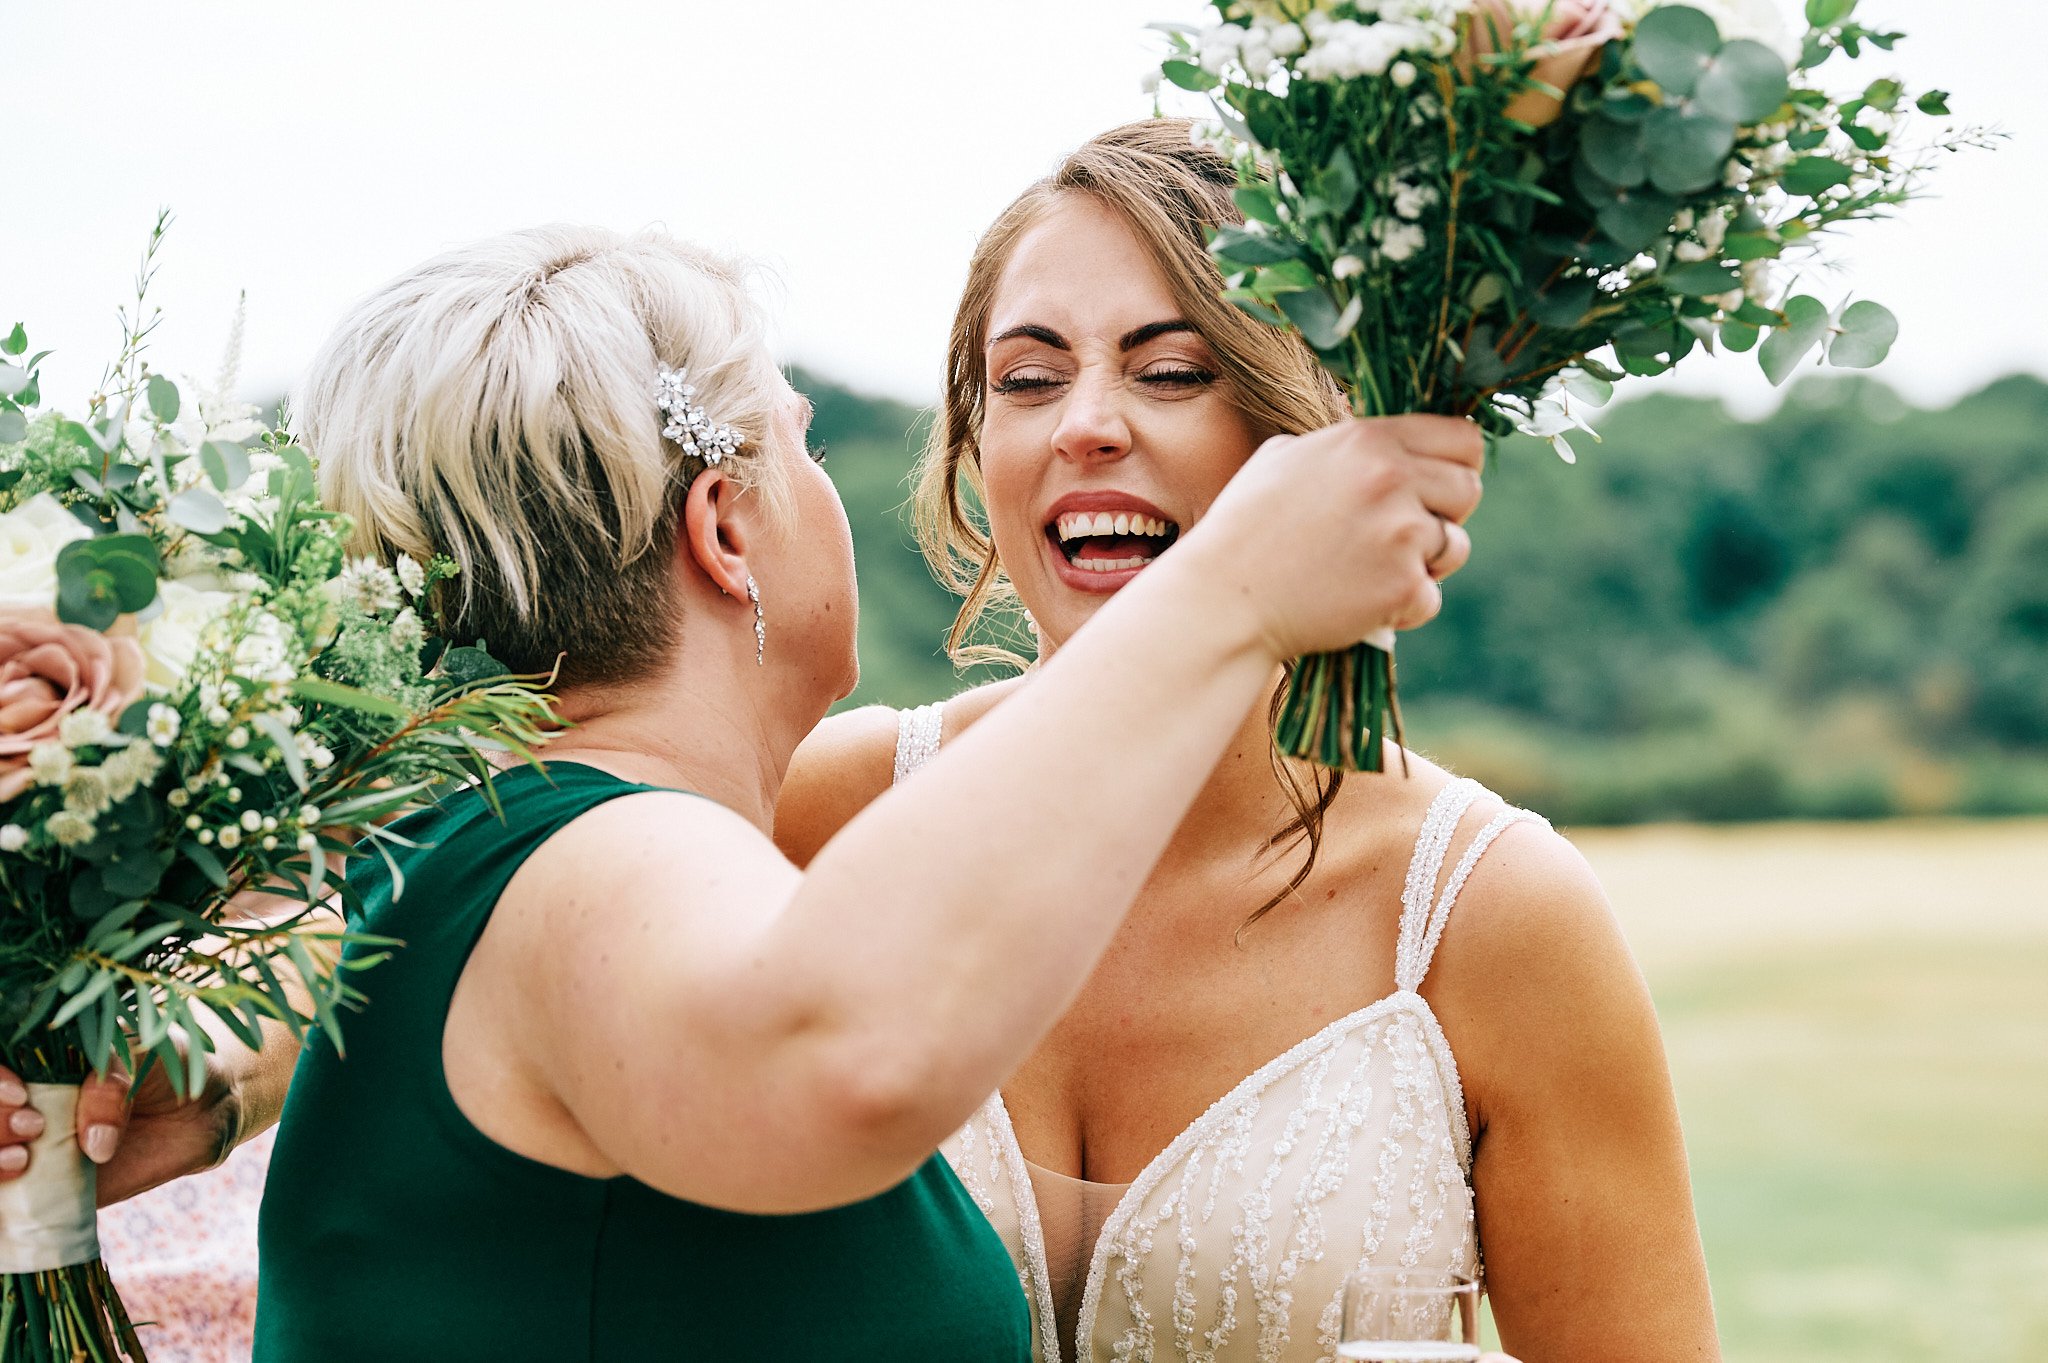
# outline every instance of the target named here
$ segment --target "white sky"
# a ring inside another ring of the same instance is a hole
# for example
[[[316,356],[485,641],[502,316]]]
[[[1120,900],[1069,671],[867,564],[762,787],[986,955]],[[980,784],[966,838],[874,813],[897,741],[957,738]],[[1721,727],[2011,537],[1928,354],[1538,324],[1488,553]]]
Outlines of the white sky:
[[[211,372],[240,288],[250,293],[245,394],[264,397],[289,385],[351,299],[446,245],[541,221],[588,221],[627,229],[653,223],[756,256],[778,275],[784,355],[857,387],[925,403],[937,393],[951,308],[977,234],[1016,192],[1091,134],[1150,112],[1137,83],[1157,47],[1145,21],[1205,17],[1201,0],[760,0],[756,3],[394,0],[107,1],[7,5],[0,82],[6,192],[0,212],[0,326],[26,320],[36,347],[55,347],[45,391],[61,402],[84,394],[118,339],[112,319],[157,206],[178,214],[155,296],[168,314],[153,355],[170,372]],[[1865,0],[1869,19],[1916,31],[1895,57],[1866,65],[1954,91],[1959,117],[2004,125],[2016,136],[2002,151],[1959,158],[1939,180],[1940,197],[1859,235],[1833,292],[1852,288],[1893,306],[1906,330],[1883,375],[1921,402],[1942,402],[2016,368],[2048,373],[2041,236],[2048,225],[2048,80],[2013,0]],[[1689,363],[1675,382],[1757,410],[1770,400],[1751,356]]]

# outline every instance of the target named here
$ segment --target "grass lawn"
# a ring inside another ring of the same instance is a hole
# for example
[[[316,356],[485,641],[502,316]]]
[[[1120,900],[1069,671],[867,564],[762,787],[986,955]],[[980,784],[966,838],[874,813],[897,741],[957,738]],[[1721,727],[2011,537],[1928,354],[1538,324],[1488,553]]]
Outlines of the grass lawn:
[[[1926,1363],[1930,1360],[2048,1360],[2048,822],[1588,830],[1574,838],[1600,872],[1651,982],[1663,1021],[1685,1124],[1725,1353],[1732,1363]]]

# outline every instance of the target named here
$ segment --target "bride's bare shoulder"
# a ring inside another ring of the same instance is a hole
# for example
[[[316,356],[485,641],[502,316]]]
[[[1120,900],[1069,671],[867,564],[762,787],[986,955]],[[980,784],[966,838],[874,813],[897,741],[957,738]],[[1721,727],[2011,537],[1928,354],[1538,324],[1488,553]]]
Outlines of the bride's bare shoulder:
[[[859,708],[828,717],[804,739],[792,756],[776,806],[775,841],[788,858],[802,867],[834,834],[891,785],[899,711],[878,705]]]
[[[892,784],[901,711],[878,705],[854,709],[826,718],[799,746],[792,757],[778,800],[775,839],[784,854],[799,866],[805,865],[825,843]],[[1012,678],[971,689],[944,702],[943,737],[948,740],[983,716],[1023,679]]]
[[[1538,820],[1509,824],[1476,864],[1452,912],[1424,990],[1436,1007],[1467,1071],[1475,1109],[1512,1092],[1556,1095],[1602,1065],[1645,1071],[1662,1065],[1649,990],[1594,869],[1571,840]],[[1488,796],[1467,820],[1451,850],[1452,860],[1505,805]]]

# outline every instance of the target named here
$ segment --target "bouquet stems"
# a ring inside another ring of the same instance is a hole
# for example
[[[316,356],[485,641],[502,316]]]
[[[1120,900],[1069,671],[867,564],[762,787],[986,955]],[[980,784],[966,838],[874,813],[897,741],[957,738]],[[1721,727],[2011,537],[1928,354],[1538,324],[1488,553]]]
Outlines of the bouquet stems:
[[[1398,749],[1404,742],[1392,651],[1364,642],[1345,651],[1312,655],[1297,660],[1285,682],[1275,734],[1276,744],[1285,755],[1342,771],[1380,772],[1384,767],[1384,740],[1390,736]]]
[[[0,1275],[0,1363],[147,1363],[141,1343],[121,1303],[103,1260],[42,1271]]]

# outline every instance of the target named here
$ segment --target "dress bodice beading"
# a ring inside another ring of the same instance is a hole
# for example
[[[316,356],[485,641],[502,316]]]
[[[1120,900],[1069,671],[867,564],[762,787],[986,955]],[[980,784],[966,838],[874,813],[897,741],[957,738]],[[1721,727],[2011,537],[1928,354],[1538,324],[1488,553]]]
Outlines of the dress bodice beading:
[[[1459,892],[1488,847],[1507,827],[1539,816],[1510,808],[1485,824],[1443,875],[1464,814],[1487,792],[1475,782],[1456,779],[1436,797],[1425,816],[1404,887],[1394,992],[1324,1027],[1236,1084],[1150,1162],[1112,1210],[1092,1250],[1076,1332],[1079,1363],[1326,1363],[1336,1355],[1344,1277],[1366,1266],[1422,1266],[1475,1275],[1480,1267],[1470,1177],[1471,1143],[1459,1073],[1444,1032],[1419,989]],[[1027,1165],[999,1093],[943,1147],[961,1181],[1009,1246],[1032,1302],[1037,1356],[1045,1363],[1065,1363],[1054,1312],[1045,1237]],[[932,752],[937,707],[904,716],[900,737]],[[922,762],[899,762],[899,780]]]

